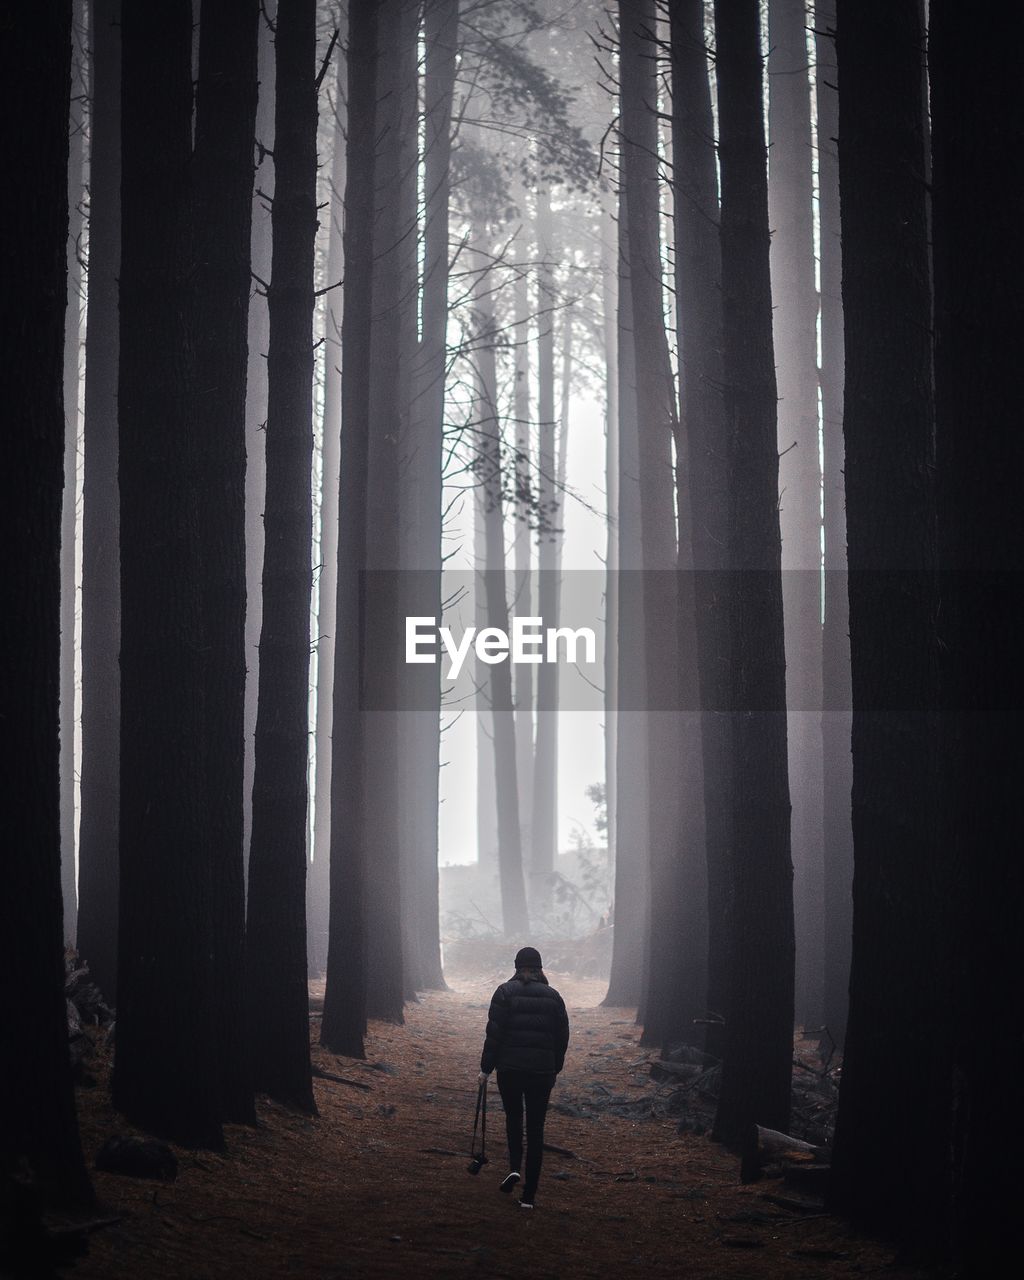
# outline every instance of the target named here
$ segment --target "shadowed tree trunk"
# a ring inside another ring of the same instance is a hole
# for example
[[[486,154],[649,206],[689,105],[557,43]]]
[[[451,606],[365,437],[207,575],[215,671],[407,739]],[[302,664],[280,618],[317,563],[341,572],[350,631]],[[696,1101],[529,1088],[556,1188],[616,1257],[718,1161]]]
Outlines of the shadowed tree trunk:
[[[256,1120],[245,1043],[243,987],[245,911],[243,844],[243,785],[245,665],[245,419],[253,154],[257,89],[257,46],[258,0],[209,0],[202,6],[192,179],[192,339],[195,363],[194,398],[200,561],[204,640],[204,757],[213,957],[220,1082],[224,1118],[238,1123]]]
[[[821,474],[818,443],[817,298],[812,210],[812,148],[807,36],[808,19],[805,0],[769,0],[769,202],[774,341],[778,387],[779,478],[787,684],[790,707],[788,727],[796,951],[796,1019],[807,1027],[819,1027],[822,1015],[824,955],[823,930],[822,777],[820,717],[822,691],[821,572]]]
[[[5,736],[13,748],[4,773],[5,847],[0,898],[0,951],[20,1044],[4,1053],[0,1081],[11,1104],[5,1132],[5,1176],[22,1160],[49,1198],[86,1205],[93,1199],[79,1141],[68,1051],[64,983],[60,851],[59,711],[60,674],[60,541],[65,425],[62,386],[67,275],[69,91],[71,66],[71,2],[59,3],[8,8],[0,51],[0,102],[7,131],[6,154],[18,177],[6,196],[0,313],[5,339],[0,350],[7,419],[0,440],[0,522],[5,603],[0,615],[0,674]]]
[[[942,818],[953,866],[954,1019],[955,1117],[953,1175],[954,1243],[963,1267],[996,1275],[1010,1250],[1022,1122],[1013,1104],[1019,1065],[1018,1046],[995,1047],[1021,1025],[1022,912],[1021,825],[1018,727],[1022,708],[1020,591],[1024,564],[1024,514],[1018,490],[1023,458],[1019,419],[1019,343],[1024,256],[1020,237],[1024,180],[1020,142],[1024,122],[1016,75],[1024,28],[1020,9],[1009,11],[994,30],[950,0],[931,0],[928,55],[931,77],[935,299],[936,431],[942,602],[939,614],[943,700]]]
[[[730,0],[715,5],[720,136],[723,359],[728,436],[729,556],[734,579],[729,595],[733,721],[731,942],[722,1081],[714,1132],[719,1141],[739,1143],[755,1123],[785,1131],[789,1123],[793,1020],[794,945],[786,740],[786,701],[779,521],[776,395],[769,268],[769,233],[759,10],[757,0]]]
[[[266,435],[267,477],[258,706],[250,856],[245,986],[248,996],[248,1035],[255,1087],[287,1105],[315,1113],[310,1064],[305,898],[311,566],[314,260],[316,228],[317,109],[316,0],[291,0],[279,10],[276,30],[275,193],[272,216],[273,262],[269,293],[268,412]]]
[[[408,799],[399,776],[401,758],[402,634],[399,618],[404,604],[398,572],[401,566],[401,483],[403,442],[408,431],[416,337],[416,181],[418,146],[416,69],[418,9],[413,0],[384,0],[380,14],[380,62],[379,137],[376,176],[377,217],[374,233],[373,308],[370,380],[370,435],[368,452],[366,566],[372,572],[365,591],[366,641],[363,656],[368,712],[365,718],[365,819],[361,837],[367,873],[365,878],[367,1014],[401,1024],[406,994],[404,940],[402,810]]]
[[[342,379],[338,578],[332,728],[330,890],[329,944],[321,1043],[333,1052],[363,1058],[366,1023],[362,856],[363,798],[363,728],[360,704],[363,628],[360,570],[365,561],[370,339],[372,301],[377,113],[377,8],[375,0],[352,0],[349,6],[347,146],[344,234],[345,269],[342,328]]]
[[[117,1042],[112,1100],[131,1122],[188,1144],[221,1147],[221,1090],[217,1067],[209,855],[205,824],[202,698],[204,640],[201,622],[199,522],[194,483],[197,452],[191,408],[190,328],[189,179],[192,145],[192,14],[188,0],[125,9],[122,27],[122,249],[120,283],[119,471],[122,547],[120,915]]]
[[[846,1027],[852,927],[853,850],[850,807],[852,781],[850,695],[849,608],[846,566],[846,527],[843,432],[843,382],[844,370],[838,156],[837,152],[838,110],[834,0],[815,6],[817,65],[816,85],[819,192],[821,308],[821,393],[823,448],[824,579],[822,756],[825,948],[823,1022],[836,1044],[842,1047]]]
[[[84,423],[82,550],[82,745],[79,841],[79,877],[78,950],[108,1002],[117,1001],[119,787],[120,625],[119,505],[117,484],[118,287],[120,264],[120,113],[121,47],[120,0],[90,0],[89,252]]]
[[[680,408],[685,437],[687,500],[679,509],[690,512],[696,657],[698,671],[708,904],[707,1007],[715,1016],[725,1014],[730,890],[731,775],[728,664],[729,645],[728,588],[728,438],[722,393],[721,257],[718,226],[719,212],[714,133],[702,0],[675,0],[670,6],[672,68],[675,277],[680,359]],[[721,1057],[721,1025],[707,1027],[707,1049]]]
[[[855,860],[850,1006],[830,1190],[830,1202],[857,1220],[924,1243],[941,1238],[948,1143],[949,1078],[946,874],[936,828],[936,698],[934,457],[924,127],[921,79],[923,33],[918,1],[839,0],[838,13],[839,147],[845,341],[845,456],[853,713],[853,829]],[[877,1160],[879,1141],[889,1153],[884,1163]]]

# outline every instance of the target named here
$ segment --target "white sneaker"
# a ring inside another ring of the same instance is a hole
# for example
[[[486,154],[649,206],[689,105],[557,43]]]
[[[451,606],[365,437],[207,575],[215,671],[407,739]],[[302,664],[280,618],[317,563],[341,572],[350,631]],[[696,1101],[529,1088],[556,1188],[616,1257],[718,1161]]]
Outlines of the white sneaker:
[[[520,1174],[516,1171],[510,1171],[500,1184],[500,1190],[505,1193],[510,1193],[514,1187],[520,1180]]]
[[[521,1200],[519,1203],[519,1207],[524,1210],[534,1210],[534,1203]]]

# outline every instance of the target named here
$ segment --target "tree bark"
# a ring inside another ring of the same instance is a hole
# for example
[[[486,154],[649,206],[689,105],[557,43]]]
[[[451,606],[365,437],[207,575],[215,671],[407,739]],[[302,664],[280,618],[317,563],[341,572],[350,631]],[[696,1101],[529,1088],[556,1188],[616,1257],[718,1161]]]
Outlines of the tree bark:
[[[925,146],[921,75],[923,34],[917,0],[889,4],[839,1],[838,12],[839,148],[846,373],[844,419],[853,713],[853,829],[855,860],[850,1006],[829,1201],[857,1220],[921,1241],[941,1236],[948,1128],[935,1119],[949,1110],[945,874],[936,823],[936,748],[935,527],[931,309],[924,172]],[[883,1142],[892,1155],[880,1169],[875,1154]]]
[[[360,570],[365,564],[370,350],[372,305],[377,115],[377,4],[372,0],[351,0],[349,7],[347,149],[344,236],[345,271],[342,328],[342,382],[338,575],[332,729],[329,946],[321,1043],[333,1052],[363,1058],[366,1023],[366,982],[364,940],[362,833],[364,817],[363,774],[363,721],[360,695],[364,633]]]
[[[248,1001],[248,1041],[256,1089],[303,1111],[315,1113],[310,1063],[306,923],[306,838],[309,701],[312,494],[310,480],[312,466],[314,254],[317,221],[316,176],[317,163],[316,0],[292,1],[279,9],[276,28],[275,197],[273,208],[273,269],[269,292],[268,413],[266,436],[267,478],[258,707],[252,813],[245,982]]]
[[[121,49],[120,0],[90,0],[89,270],[84,407],[81,640],[82,652],[82,751],[80,788],[78,950],[108,1002],[117,1002],[119,789],[120,641],[120,594],[117,395],[119,354],[118,281],[120,270],[120,139]]]
[[[482,296],[477,303],[477,364],[480,423],[478,482],[482,489],[485,548],[484,587],[487,626],[509,632],[505,567],[502,462],[498,411],[494,313],[488,290],[488,272],[480,272],[479,290]],[[491,711],[498,838],[498,865],[504,933],[511,939],[522,938],[529,929],[519,820],[514,719],[510,662],[504,661],[490,666],[488,683]]]
[[[759,11],[757,0],[733,0],[715,5],[720,135],[723,362],[728,433],[729,553],[733,582],[729,597],[733,720],[731,949],[722,1080],[714,1133],[720,1141],[738,1143],[754,1122],[785,1131],[789,1122],[793,1018],[794,949],[786,738],[786,698],[779,521],[776,396],[769,261],[769,232]]]
[[[5,339],[0,351],[7,421],[0,438],[0,543],[3,549],[4,607],[0,614],[0,644],[5,735],[12,748],[4,773],[5,845],[0,912],[0,950],[20,1043],[4,1052],[0,1080],[11,1105],[5,1133],[5,1165],[25,1161],[47,1198],[86,1205],[93,1199],[79,1140],[68,1052],[64,982],[60,850],[59,706],[60,679],[60,541],[65,424],[62,385],[67,275],[69,102],[72,6],[65,3],[9,8],[0,53],[0,101],[7,130],[7,157],[19,177],[6,194],[0,314]]]
[[[120,894],[118,976],[118,1034],[113,1080],[113,1103],[133,1123],[191,1145],[221,1147],[221,1084],[217,1070],[210,869],[206,835],[202,689],[204,677],[199,521],[194,482],[198,452],[191,409],[190,250],[189,176],[192,156],[192,12],[186,0],[163,5],[125,8],[122,26],[122,249],[120,283],[119,457],[122,620]]]
[[[613,1007],[639,1005],[646,943],[649,863],[647,854],[649,810],[645,713],[646,676],[643,663],[637,660],[644,643],[643,583],[641,549],[636,368],[628,245],[629,210],[621,181],[618,199],[618,302],[616,316],[616,341],[618,354],[617,449],[618,608],[616,686],[619,710],[616,719],[616,852],[613,909],[613,951],[608,993],[603,1004]]]
[[[550,192],[546,187],[538,191],[536,221],[539,265],[537,279],[538,345],[538,430],[537,493],[540,528],[538,535],[538,614],[548,627],[557,625],[557,531],[561,505],[556,482],[555,333],[555,259]],[[550,905],[557,846],[557,724],[558,672],[556,663],[542,663],[536,672],[536,722],[533,761],[531,820],[528,866],[531,902],[536,913],[544,913]]]
[[[367,871],[365,884],[367,1015],[401,1024],[406,994],[403,925],[407,918],[403,897],[402,809],[408,800],[400,780],[401,696],[401,512],[402,448],[408,433],[416,333],[416,179],[418,152],[416,65],[419,13],[413,0],[387,0],[381,5],[379,143],[376,177],[377,218],[374,232],[373,325],[371,344],[366,560],[370,574],[365,591],[366,641],[363,658],[369,711],[365,718],[365,821],[362,835]]]
[[[933,0],[930,10],[929,53],[932,117],[936,420],[941,603],[942,758],[942,828],[953,864],[949,936],[954,946],[953,1027],[954,1105],[952,1213],[955,1254],[963,1266],[993,1273],[1009,1248],[1021,1121],[1012,1103],[1016,1053],[1001,1050],[1002,1028],[1020,1027],[1022,999],[1014,975],[1021,971],[1022,945],[1019,924],[1024,889],[1019,854],[1021,839],[1018,728],[1022,705],[1020,592],[1024,523],[1017,482],[1024,460],[1018,423],[1019,377],[1017,342],[1021,324],[1022,111],[1013,71],[1024,32],[1020,11],[1010,12],[994,34],[949,0]]]
[[[678,0],[670,5],[672,69],[675,275],[680,371],[680,417],[684,426],[687,494],[679,509],[690,512],[696,657],[699,693],[707,887],[708,940],[706,1001],[709,1011],[724,1016],[727,994],[731,821],[729,679],[728,436],[722,391],[721,251],[719,241],[719,205],[709,73],[704,34],[703,0]],[[721,1024],[707,1027],[706,1048],[717,1057],[722,1055]]]
[[[805,0],[771,0],[769,7],[769,203],[774,342],[779,403],[778,414],[779,479],[787,685],[789,700],[788,728],[796,950],[796,1019],[807,1027],[821,1025],[824,959],[823,919],[822,788],[820,717],[822,690],[821,571],[821,473],[818,442],[817,298],[812,200],[812,142],[807,36],[808,19]]]
[[[225,1119],[254,1123],[255,1115],[246,1048],[243,990],[245,911],[245,876],[243,854],[243,811],[245,656],[245,418],[253,160],[257,90],[258,0],[207,0],[202,9],[192,171],[192,339],[195,364],[194,397],[200,561],[204,641],[204,769],[207,792],[205,833],[210,867],[212,939],[218,1047],[217,1057]]]
[[[825,948],[823,1022],[834,1042],[843,1047],[847,1017],[852,925],[853,847],[850,808],[852,780],[849,626],[843,428],[843,388],[844,368],[838,156],[838,108],[834,0],[817,4],[815,11],[817,131],[820,235],[821,355],[820,381],[823,443],[824,605],[822,672],[822,756]]]
[[[414,479],[411,497],[410,556],[402,564],[415,569],[416,597],[425,605],[414,612],[441,617],[443,432],[448,351],[446,339],[448,312],[450,171],[453,103],[457,68],[459,0],[430,0],[423,8],[424,70],[424,111],[423,168],[425,195],[421,313],[422,327],[413,370],[413,427],[406,452],[412,456],[410,474]],[[440,668],[421,668],[423,700],[417,697],[410,718],[409,751],[411,790],[407,807],[412,867],[410,913],[411,944],[420,985],[429,989],[445,989],[440,956],[438,837],[441,701]]]
[[[318,975],[325,972],[328,945],[331,745],[337,585],[340,434],[337,428],[341,411],[341,328],[343,309],[343,209],[345,178],[344,104],[347,95],[346,60],[341,50],[348,39],[343,30],[339,38],[334,104],[333,149],[328,216],[330,220],[327,263],[326,348],[323,417],[324,422],[320,497],[320,563],[315,575],[318,586],[317,634],[315,807],[312,857],[307,887],[308,950],[310,971]]]

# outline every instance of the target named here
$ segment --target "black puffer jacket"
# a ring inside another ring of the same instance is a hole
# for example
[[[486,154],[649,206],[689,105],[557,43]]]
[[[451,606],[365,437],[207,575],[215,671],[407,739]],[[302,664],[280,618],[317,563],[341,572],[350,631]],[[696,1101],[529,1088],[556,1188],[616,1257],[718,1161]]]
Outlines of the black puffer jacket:
[[[497,988],[490,1003],[485,1042],[481,1057],[481,1070],[489,1073],[492,1069],[554,1074],[562,1070],[569,1037],[568,1017],[562,997],[544,978],[518,974]]]

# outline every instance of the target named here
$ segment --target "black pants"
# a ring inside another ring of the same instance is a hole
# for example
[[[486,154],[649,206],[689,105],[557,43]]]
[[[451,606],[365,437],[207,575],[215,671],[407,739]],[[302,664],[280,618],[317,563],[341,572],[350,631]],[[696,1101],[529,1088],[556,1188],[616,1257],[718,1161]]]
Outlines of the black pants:
[[[523,1155],[523,1113],[525,1104],[526,1126],[526,1165],[522,1199],[532,1203],[538,1185],[543,1156],[544,1124],[549,1099],[556,1077],[554,1073],[535,1073],[507,1070],[497,1070],[497,1084],[505,1112],[510,1170],[521,1170]]]

